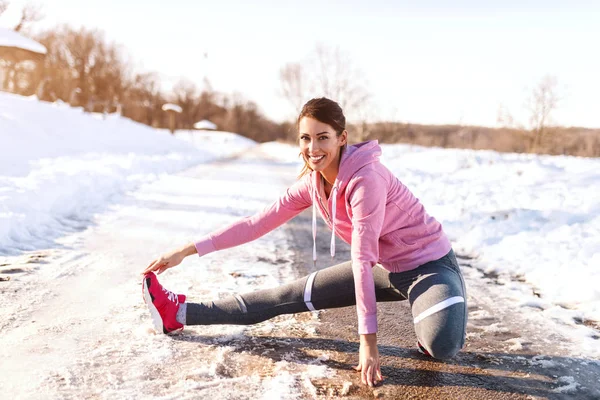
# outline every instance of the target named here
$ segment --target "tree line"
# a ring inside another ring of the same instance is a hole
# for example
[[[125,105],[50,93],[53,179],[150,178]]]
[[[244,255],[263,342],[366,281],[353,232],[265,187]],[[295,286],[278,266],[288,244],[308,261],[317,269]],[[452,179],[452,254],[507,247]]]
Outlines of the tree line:
[[[169,94],[164,91],[159,75],[153,72],[137,72],[132,70],[124,49],[118,45],[107,41],[101,31],[82,28],[77,29],[65,25],[36,34],[33,38],[46,46],[48,52],[44,60],[42,83],[37,94],[40,99],[53,102],[59,100],[89,112],[119,113],[125,117],[156,128],[168,128],[168,117],[161,107],[168,102],[180,105],[183,109],[176,121],[176,129],[192,129],[194,124],[203,119],[211,120],[222,130],[237,132],[258,141],[275,140],[280,132],[279,126],[263,116],[255,103],[238,95],[227,95],[213,91],[207,79],[202,90],[194,82],[183,79],[176,83]],[[24,94],[32,93],[34,87],[27,87],[26,82],[36,81],[24,76],[22,87]]]
[[[206,78],[201,88],[194,82],[183,78],[174,85],[171,91],[165,92],[158,73],[134,71],[131,59],[122,45],[107,41],[103,32],[97,29],[75,28],[64,24],[32,35],[29,28],[44,16],[35,6],[25,6],[14,30],[26,34],[46,47],[47,53],[40,69],[33,61],[15,62],[0,59],[0,68],[4,70],[3,90],[25,95],[36,94],[41,101],[64,102],[89,112],[110,113],[116,112],[135,121],[157,128],[169,128],[169,117],[161,108],[166,103],[174,103],[182,107],[182,113],[177,116],[175,129],[192,129],[194,124],[203,119],[211,120],[221,130],[235,132],[260,142],[275,140],[296,141],[296,133],[292,122],[277,123],[264,116],[256,103],[238,94],[225,94],[214,90]],[[403,142],[429,146],[487,149],[515,152],[532,152],[586,156],[600,156],[600,134],[598,130],[553,126],[551,117],[559,101],[556,78],[546,76],[535,86],[527,103],[530,119],[528,126],[516,124],[509,111],[502,107],[498,111],[498,128],[473,127],[457,125],[423,125],[394,122],[365,122],[370,116],[368,104],[371,97],[364,75],[352,62],[348,54],[337,48],[319,44],[304,60],[288,63],[280,68],[281,95],[290,105],[290,122],[297,115],[303,103],[311,97],[326,96],[339,102],[347,115],[353,118],[349,123],[350,137],[355,141],[377,139],[385,143]],[[0,0],[0,16],[8,6],[7,0]]]
[[[1,58],[0,63],[4,78],[0,89],[23,95],[36,95],[42,101],[67,103],[74,107],[80,107],[87,112],[110,113],[116,112],[135,121],[157,128],[169,128],[169,117],[161,108],[167,102],[178,104],[183,110],[176,120],[176,129],[193,129],[194,123],[206,118],[216,124],[219,129],[238,133],[261,142],[280,139],[287,125],[283,127],[265,117],[256,103],[238,94],[224,94],[213,90],[208,80],[203,81],[203,89],[190,80],[180,79],[168,93],[164,89],[158,73],[133,71],[131,59],[122,45],[106,40],[104,32],[96,29],[74,28],[68,25],[61,25],[33,34],[30,28],[44,16],[38,7],[27,5],[22,10],[20,20],[13,29],[44,45],[48,51],[39,68],[35,61],[29,60],[20,62]],[[9,1],[0,0],[0,15],[9,7]]]

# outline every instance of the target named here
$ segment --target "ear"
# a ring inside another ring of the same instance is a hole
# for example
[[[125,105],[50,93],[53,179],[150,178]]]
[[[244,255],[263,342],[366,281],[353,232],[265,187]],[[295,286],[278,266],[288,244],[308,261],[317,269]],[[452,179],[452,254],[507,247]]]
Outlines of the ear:
[[[344,130],[340,135],[338,138],[339,142],[340,140],[340,145],[342,146],[347,144],[347,140],[348,134],[347,130]]]

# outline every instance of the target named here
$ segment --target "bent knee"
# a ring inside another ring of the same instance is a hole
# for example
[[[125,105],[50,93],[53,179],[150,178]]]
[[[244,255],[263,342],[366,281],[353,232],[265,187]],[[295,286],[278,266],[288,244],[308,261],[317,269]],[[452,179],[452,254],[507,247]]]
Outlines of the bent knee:
[[[445,346],[433,346],[430,353],[434,358],[443,360],[452,358],[460,351],[462,347],[457,345],[453,346],[443,345]]]
[[[462,349],[463,345],[462,341],[435,340],[430,343],[421,343],[433,358],[444,360],[445,359],[449,359],[453,357]]]

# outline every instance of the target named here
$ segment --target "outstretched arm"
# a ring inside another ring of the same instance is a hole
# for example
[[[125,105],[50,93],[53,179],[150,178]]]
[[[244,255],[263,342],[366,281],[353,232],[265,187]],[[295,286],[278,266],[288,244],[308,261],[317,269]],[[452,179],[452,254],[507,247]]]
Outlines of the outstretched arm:
[[[309,176],[306,177],[292,185],[277,201],[251,217],[243,218],[225,227],[205,236],[194,243],[190,243],[163,255],[152,261],[143,272],[144,274],[153,271],[160,273],[181,263],[185,257],[194,254],[202,256],[211,252],[237,246],[255,240],[281,225],[297,215],[312,204],[309,186]]]
[[[175,266],[179,265],[183,260],[186,257],[193,254],[196,254],[196,250],[195,243],[191,242],[181,247],[169,252],[152,261],[146,268],[142,273],[142,275],[152,271],[156,271],[159,275],[166,270]]]

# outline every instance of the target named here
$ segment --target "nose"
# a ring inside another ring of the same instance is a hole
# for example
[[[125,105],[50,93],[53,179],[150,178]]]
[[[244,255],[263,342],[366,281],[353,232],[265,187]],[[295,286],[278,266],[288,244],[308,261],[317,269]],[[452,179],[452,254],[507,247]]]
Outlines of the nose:
[[[309,150],[311,153],[318,148],[318,141],[316,140],[311,140],[308,147],[309,147]]]

